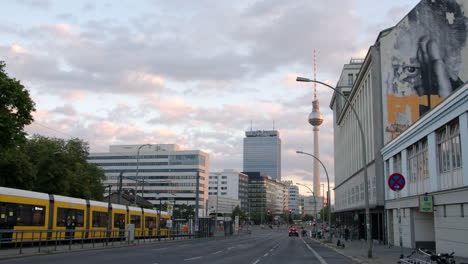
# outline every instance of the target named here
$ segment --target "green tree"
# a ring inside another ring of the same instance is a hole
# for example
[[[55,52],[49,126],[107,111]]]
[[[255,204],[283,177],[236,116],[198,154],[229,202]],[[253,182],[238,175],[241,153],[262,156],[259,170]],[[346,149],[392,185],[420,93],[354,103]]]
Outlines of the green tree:
[[[25,138],[24,126],[29,124],[34,120],[31,114],[35,109],[35,104],[30,97],[29,93],[21,83],[14,78],[9,77],[5,70],[5,63],[0,60],[0,152],[5,152],[9,148],[14,147],[19,143],[24,142]]]
[[[235,218],[235,216],[239,216],[239,220],[242,221],[247,221],[248,219],[246,213],[238,206],[237,206],[233,209],[231,217],[233,221]]]
[[[89,147],[87,143],[79,139],[73,139],[66,141],[62,139],[44,137],[39,135],[35,135],[19,147],[11,148],[5,152],[0,160],[0,175],[5,176],[1,178],[0,185],[9,187],[62,195],[86,199],[101,200],[103,199],[104,186],[102,184],[104,177],[104,171],[95,165],[87,162],[87,158],[89,153]]]

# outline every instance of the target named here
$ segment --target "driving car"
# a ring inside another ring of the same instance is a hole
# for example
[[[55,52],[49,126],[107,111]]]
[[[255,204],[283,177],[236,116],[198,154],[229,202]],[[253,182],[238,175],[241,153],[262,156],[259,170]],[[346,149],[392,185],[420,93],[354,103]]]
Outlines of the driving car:
[[[295,236],[299,237],[299,233],[298,232],[295,228],[291,228],[289,231],[289,236],[292,237],[290,236]]]

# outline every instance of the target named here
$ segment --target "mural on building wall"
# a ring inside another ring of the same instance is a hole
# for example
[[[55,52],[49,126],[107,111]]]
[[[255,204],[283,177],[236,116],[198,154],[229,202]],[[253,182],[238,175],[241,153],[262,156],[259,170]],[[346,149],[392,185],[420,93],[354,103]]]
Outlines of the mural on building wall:
[[[422,115],[432,108],[468,80],[468,47],[467,43],[468,13],[468,2],[464,0],[423,0],[396,26],[387,33],[383,33],[380,40],[383,94],[384,114],[385,144],[395,138]]]

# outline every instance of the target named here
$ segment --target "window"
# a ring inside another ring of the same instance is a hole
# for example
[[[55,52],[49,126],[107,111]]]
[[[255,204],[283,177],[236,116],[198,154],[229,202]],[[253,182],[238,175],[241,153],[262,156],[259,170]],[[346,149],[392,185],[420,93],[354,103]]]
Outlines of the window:
[[[353,74],[351,73],[349,74],[348,75],[348,85],[353,85],[354,81],[353,78]]]
[[[396,154],[393,158],[394,158],[393,167],[393,173],[401,173],[401,153]]]
[[[141,226],[141,217],[138,215],[131,215],[130,222],[132,224],[134,224],[135,228],[140,228]]]
[[[418,181],[423,179],[429,177],[428,164],[427,138],[420,141],[414,144],[407,149],[409,181],[413,182]]]
[[[221,190],[227,190],[227,187],[221,187]]]
[[[107,227],[107,212],[92,211],[92,226],[95,227]]]
[[[114,228],[125,229],[125,214],[115,213],[114,214]]]
[[[222,179],[227,179],[227,176],[222,176]]]
[[[0,215],[1,213],[0,224],[2,225],[4,224],[14,226],[45,226],[45,213],[46,209],[45,206],[39,206],[27,204],[11,203],[0,203]]]
[[[458,120],[457,120],[446,125],[437,131],[437,144],[439,167],[439,172],[444,173],[449,172],[462,166],[461,151],[460,141],[459,126]]]
[[[155,228],[156,226],[156,217],[145,217],[145,228]]]
[[[227,181],[222,181],[221,184],[227,184]]]
[[[58,209],[57,207],[57,220],[56,225],[62,227],[71,227],[70,224],[74,223],[75,228],[76,227],[83,227],[84,225],[84,210],[75,209],[67,208],[63,208],[59,207]]]
[[[221,195],[227,195],[227,193],[225,192],[221,192]]]

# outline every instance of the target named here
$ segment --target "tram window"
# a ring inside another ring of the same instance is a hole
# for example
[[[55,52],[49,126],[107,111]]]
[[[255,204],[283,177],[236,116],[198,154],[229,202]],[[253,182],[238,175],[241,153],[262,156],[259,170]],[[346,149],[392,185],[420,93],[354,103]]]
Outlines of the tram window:
[[[9,225],[18,226],[43,226],[45,222],[45,206],[39,206],[27,204],[9,203],[1,203],[2,211],[5,210],[6,214],[5,215],[5,220],[11,224]]]
[[[141,217],[137,215],[131,215],[131,224],[134,224],[135,228],[140,228],[141,226]]]
[[[165,219],[160,219],[159,222],[159,228],[166,228],[167,226],[167,220]]]
[[[156,222],[156,218],[154,217],[145,217],[145,228],[155,228]]]
[[[95,227],[107,227],[107,212],[92,211],[92,226]]]
[[[118,228],[123,229],[125,228],[125,214],[115,213],[114,216],[114,228]]]
[[[68,216],[70,216],[76,227],[83,227],[84,225],[84,210],[65,208],[60,208],[60,206],[57,210],[57,226],[62,226],[60,227],[66,226],[66,221]]]

